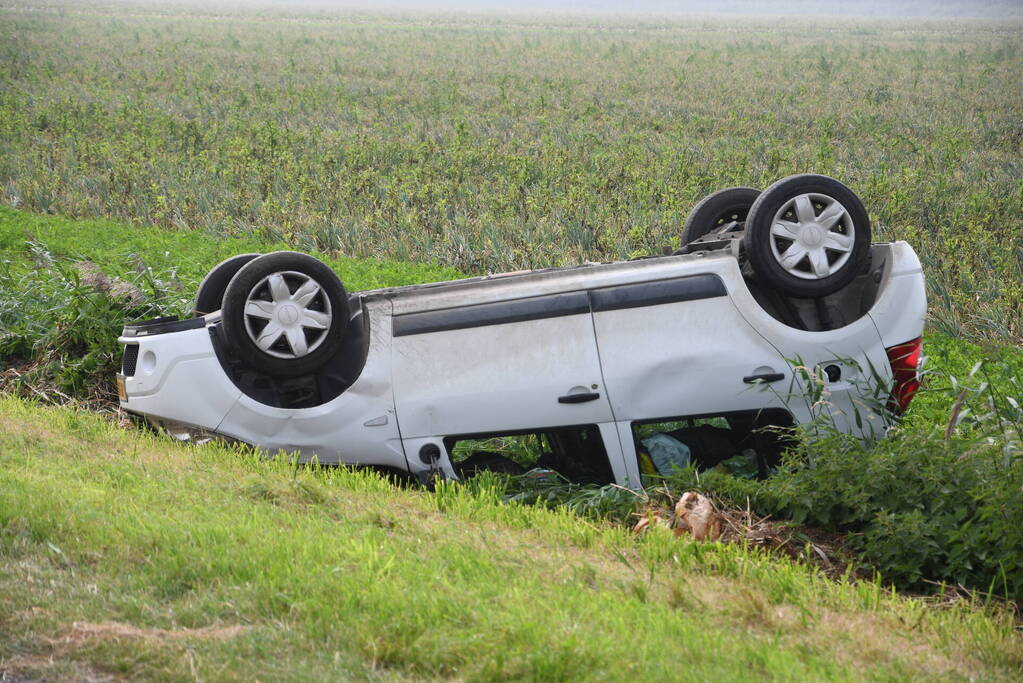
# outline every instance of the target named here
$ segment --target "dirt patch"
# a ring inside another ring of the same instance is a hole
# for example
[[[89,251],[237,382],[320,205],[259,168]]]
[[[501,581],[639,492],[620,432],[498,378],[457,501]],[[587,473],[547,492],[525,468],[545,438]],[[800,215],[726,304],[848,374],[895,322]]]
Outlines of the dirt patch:
[[[54,643],[77,645],[87,641],[121,639],[164,640],[191,639],[227,639],[236,637],[246,631],[250,627],[240,625],[222,626],[212,626],[195,629],[184,628],[180,629],[147,629],[119,622],[103,622],[99,623],[81,622],[74,622],[68,632]]]
[[[4,683],[40,683],[44,681],[63,680],[72,680],[84,683],[110,683],[124,679],[96,671],[79,662],[56,659],[52,656],[40,655],[18,655],[0,662],[0,680]]]

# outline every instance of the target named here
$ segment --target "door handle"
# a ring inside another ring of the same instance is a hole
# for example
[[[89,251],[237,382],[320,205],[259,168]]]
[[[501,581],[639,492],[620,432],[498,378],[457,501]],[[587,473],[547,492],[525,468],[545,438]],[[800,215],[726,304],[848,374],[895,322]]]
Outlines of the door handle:
[[[599,399],[600,395],[598,392],[588,392],[584,393],[578,393],[568,394],[558,397],[558,402],[565,404],[583,403]]]
[[[743,382],[749,384],[772,383],[784,379],[784,374],[775,372],[776,373],[766,373],[751,375],[743,377]]]

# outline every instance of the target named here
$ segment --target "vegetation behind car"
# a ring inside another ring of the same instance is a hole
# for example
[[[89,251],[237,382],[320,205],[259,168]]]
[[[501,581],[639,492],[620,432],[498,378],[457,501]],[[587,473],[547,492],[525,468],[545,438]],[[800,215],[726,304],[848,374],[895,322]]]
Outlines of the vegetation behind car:
[[[865,199],[877,240],[906,239],[925,260],[934,322],[949,333],[1023,342],[1022,193],[1020,55],[1023,51],[1022,20],[820,19],[724,18],[568,16],[513,17],[474,15],[435,22],[416,12],[384,14],[289,10],[291,20],[273,22],[276,39],[268,43],[265,28],[277,13],[216,6],[167,9],[137,4],[127,13],[104,4],[71,3],[66,13],[3,9],[0,40],[13,57],[0,60],[0,124],[2,201],[36,211],[230,235],[256,234],[295,250],[445,263],[471,274],[611,260],[679,247],[686,214],[699,199],[717,188],[744,184],[762,189],[781,176],[808,171],[839,178]]]

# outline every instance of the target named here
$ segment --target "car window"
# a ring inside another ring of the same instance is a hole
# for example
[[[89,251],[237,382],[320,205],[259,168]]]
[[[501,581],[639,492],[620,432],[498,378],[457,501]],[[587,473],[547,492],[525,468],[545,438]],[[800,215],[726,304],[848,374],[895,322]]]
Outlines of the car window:
[[[461,477],[470,477],[482,471],[493,471],[507,474],[540,477],[563,478],[573,483],[602,485],[612,483],[614,479],[604,444],[596,424],[575,427],[549,428],[540,430],[476,435],[450,436],[444,442],[454,467]]]
[[[717,415],[679,416],[631,423],[639,470],[645,475],[666,476],[679,468],[693,467],[702,471],[715,469],[750,478],[767,476],[777,467],[781,455],[792,443],[790,428],[794,425],[791,414],[782,409],[766,409],[754,411],[740,411]]]

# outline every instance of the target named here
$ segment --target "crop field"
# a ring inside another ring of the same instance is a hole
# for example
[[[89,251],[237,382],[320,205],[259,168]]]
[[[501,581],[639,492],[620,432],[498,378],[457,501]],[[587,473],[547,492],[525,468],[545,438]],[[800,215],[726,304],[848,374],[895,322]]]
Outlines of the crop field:
[[[0,192],[5,203],[37,212],[108,218],[219,234],[254,234],[321,251],[442,263],[473,273],[621,258],[678,246],[680,226],[692,205],[710,191],[739,183],[763,188],[786,174],[813,171],[842,179],[865,199],[879,237],[909,239],[927,260],[935,324],[951,333],[1023,341],[1023,78],[1023,21],[783,19],[493,15],[381,14],[340,10],[247,12],[214,5],[183,5],[175,9],[79,3],[2,9],[0,30]]]
[[[1023,19],[878,19],[369,10],[312,5],[31,0],[0,7],[0,679],[440,679],[506,680],[737,679],[1019,679],[1023,666]],[[687,468],[638,496],[614,487],[564,487],[535,495],[500,476],[424,489],[398,487],[370,472],[306,468],[223,445],[188,446],[129,427],[115,407],[116,338],[125,320],[190,313],[196,286],[212,265],[235,253],[298,248],[330,262],[351,291],[517,269],[652,255],[677,246],[688,210],[710,191],[735,184],[761,187],[801,171],[834,175],[862,196],[876,239],[907,239],[924,261],[929,290],[925,380],[910,413],[877,445],[807,432],[774,477],[761,481]],[[788,523],[807,547],[789,554],[628,531],[645,504],[694,488],[729,506]],[[838,539],[830,561],[808,544],[822,535]]]

